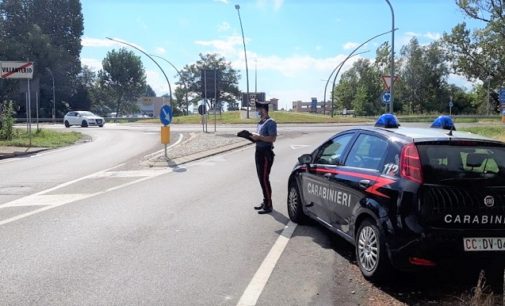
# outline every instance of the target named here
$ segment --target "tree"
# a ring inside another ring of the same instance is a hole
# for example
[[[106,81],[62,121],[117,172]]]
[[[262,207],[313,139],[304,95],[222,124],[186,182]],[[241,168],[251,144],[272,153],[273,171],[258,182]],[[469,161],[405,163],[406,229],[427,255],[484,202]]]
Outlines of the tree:
[[[121,114],[130,113],[138,111],[136,100],[146,92],[146,79],[144,67],[139,56],[137,56],[131,51],[122,48],[117,51],[115,50],[108,52],[105,58],[102,62],[103,69],[99,71],[99,89],[102,95],[110,95],[113,99],[111,102],[115,104],[116,117]]]
[[[60,101],[67,100],[76,93],[77,77],[81,70],[80,64],[81,38],[84,29],[81,5],[79,0],[1,0],[0,5],[0,56],[3,60],[23,60],[28,59],[35,62],[34,79],[40,78],[40,95],[41,107],[52,108],[52,79],[46,67],[50,68],[54,75],[56,87],[56,95]],[[0,84],[0,100],[12,99],[25,100],[18,95],[18,80],[2,80]]]
[[[92,100],[91,90],[95,86],[96,80],[96,73],[91,70],[88,66],[84,66],[81,71],[77,78],[76,93],[69,99],[70,107],[74,110],[91,110]]]
[[[201,71],[205,69],[215,69],[220,77],[219,86],[219,93],[218,100],[220,103],[225,102],[236,102],[240,96],[240,91],[238,88],[238,82],[240,78],[240,73],[231,67],[231,63],[226,61],[224,57],[220,57],[216,54],[199,54],[200,58],[195,64],[187,65],[180,71],[182,76],[177,83],[181,88],[182,91],[185,95],[186,90],[185,83],[188,87],[187,89],[190,102],[196,105],[199,101],[203,99],[202,94],[202,88]]]
[[[146,88],[145,96],[150,97],[156,97],[156,93],[155,92],[150,85],[147,85]]]
[[[495,88],[500,85],[505,81],[505,5],[502,0],[457,0],[456,3],[465,15],[475,20],[482,21],[485,25],[483,29],[478,29],[471,31],[468,29],[466,23],[461,23],[454,27],[450,34],[445,33],[443,38],[449,59],[452,63],[452,68],[456,73],[464,75],[470,79],[485,81],[490,75],[491,79],[491,88]]]

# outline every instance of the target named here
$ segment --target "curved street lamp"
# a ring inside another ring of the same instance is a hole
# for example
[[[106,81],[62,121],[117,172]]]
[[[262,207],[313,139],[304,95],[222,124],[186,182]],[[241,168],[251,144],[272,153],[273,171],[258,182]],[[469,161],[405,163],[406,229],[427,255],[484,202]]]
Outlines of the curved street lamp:
[[[250,96],[249,89],[249,84],[248,69],[248,65],[246,47],[244,33],[241,19],[240,12],[240,5],[236,4],[235,7],[235,8],[237,11],[239,19],[241,29],[243,44],[245,58],[246,72],[247,93],[247,100],[246,98],[247,104],[247,119],[249,119],[249,108],[250,104],[249,97]]]
[[[327,88],[331,78],[337,69],[342,66],[345,62],[346,61],[342,61],[335,67],[328,78],[326,82],[323,98],[324,99],[323,110],[323,115],[325,115],[326,109],[326,98]],[[357,53],[351,56],[352,57],[369,52],[369,50],[358,53]]]
[[[119,43],[124,44],[135,49],[139,51],[145,55],[153,61],[158,67],[162,72],[165,78],[169,88],[169,104],[172,105],[172,92],[170,83],[164,71],[161,67],[151,56],[141,49],[129,43],[119,40],[108,37],[105,37],[108,39]]]
[[[166,59],[160,56],[151,54],[151,56],[158,58],[168,63],[179,75],[184,84],[186,91],[185,96],[187,111],[188,114],[189,103],[188,100],[188,82],[187,80],[176,67],[176,66]]]
[[[390,96],[390,113],[394,113],[393,112],[394,90],[393,90],[395,78],[394,71],[395,71],[394,54],[394,43],[395,37],[394,39],[395,26],[395,22],[394,11],[392,6],[389,0],[385,0],[389,6],[391,11],[392,19],[392,24],[391,31],[392,35],[391,42],[391,75]]]
[[[370,38],[358,46],[345,58],[343,62],[344,63],[351,57],[352,57],[355,52],[364,45],[374,39],[381,36],[397,30],[398,29],[392,29],[392,30],[376,35]],[[332,97],[331,102],[332,100],[331,111],[331,117],[333,117],[334,110],[334,106],[335,86],[336,80],[339,74],[341,69],[344,65],[342,64],[337,71],[335,75],[333,80],[332,93]]]

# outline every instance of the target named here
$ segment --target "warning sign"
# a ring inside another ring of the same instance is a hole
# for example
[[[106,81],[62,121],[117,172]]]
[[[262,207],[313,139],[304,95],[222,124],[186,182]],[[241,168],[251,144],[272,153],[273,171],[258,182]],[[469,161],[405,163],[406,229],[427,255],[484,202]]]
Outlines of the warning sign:
[[[28,62],[6,61],[2,61],[0,64],[1,74],[1,78],[8,79],[33,79],[33,62]]]

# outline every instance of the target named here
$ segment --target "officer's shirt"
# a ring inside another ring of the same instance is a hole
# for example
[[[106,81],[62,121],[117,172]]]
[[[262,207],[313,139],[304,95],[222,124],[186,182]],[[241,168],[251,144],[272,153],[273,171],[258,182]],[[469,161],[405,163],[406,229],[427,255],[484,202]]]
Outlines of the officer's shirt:
[[[257,133],[262,136],[277,136],[277,124],[272,118],[268,117],[260,121],[257,126]],[[273,144],[268,142],[258,141],[256,143],[256,148],[259,149],[271,149],[273,148]]]

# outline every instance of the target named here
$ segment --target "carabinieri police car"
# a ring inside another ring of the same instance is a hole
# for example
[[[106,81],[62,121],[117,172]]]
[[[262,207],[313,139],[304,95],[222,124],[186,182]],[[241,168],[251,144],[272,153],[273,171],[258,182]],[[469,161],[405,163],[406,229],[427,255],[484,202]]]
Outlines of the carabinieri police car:
[[[309,217],[316,220],[354,245],[358,266],[366,278],[379,281],[392,267],[403,270],[418,267],[432,267],[456,257],[505,257],[505,143],[493,140],[469,133],[456,131],[449,116],[441,116],[432,124],[432,128],[400,128],[395,116],[387,114],[381,116],[374,127],[353,128],[337,134],[325,142],[312,153],[300,156],[297,164],[289,177],[287,206],[290,219],[301,224]]]

